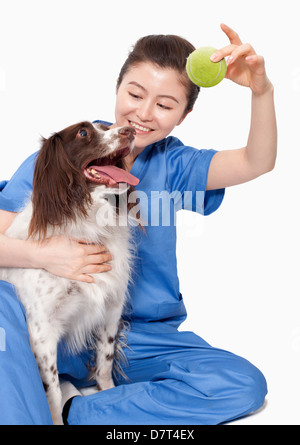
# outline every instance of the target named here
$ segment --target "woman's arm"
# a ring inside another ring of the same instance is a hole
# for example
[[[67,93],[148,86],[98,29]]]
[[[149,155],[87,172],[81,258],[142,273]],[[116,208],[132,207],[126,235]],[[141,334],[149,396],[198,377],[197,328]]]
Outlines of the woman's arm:
[[[106,272],[112,268],[107,262],[111,261],[111,256],[103,246],[85,244],[83,239],[81,242],[68,239],[62,236],[56,236],[41,243],[29,240],[21,240],[7,237],[4,233],[15,218],[16,213],[0,210],[0,267],[40,268],[59,276],[70,279],[86,282],[94,282],[93,276],[88,275],[93,273]]]
[[[251,45],[242,43],[237,34],[226,25],[222,25],[223,30],[229,38],[231,44],[215,53],[214,62],[228,56],[228,67],[226,77],[241,85],[250,87],[252,91],[252,106],[250,131],[246,147],[240,149],[219,151],[212,159],[208,176],[207,189],[217,189],[231,186],[246,182],[272,170],[275,164],[277,151],[277,129],[274,102],[274,95],[273,86],[266,75],[263,57],[256,54]]]

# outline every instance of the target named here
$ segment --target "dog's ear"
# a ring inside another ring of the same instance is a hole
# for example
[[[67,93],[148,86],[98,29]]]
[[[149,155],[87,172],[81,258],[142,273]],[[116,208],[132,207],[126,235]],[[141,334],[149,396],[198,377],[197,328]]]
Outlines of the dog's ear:
[[[32,195],[33,213],[29,229],[29,237],[35,237],[41,240],[45,239],[48,226],[60,226],[68,220],[74,220],[77,213],[86,216],[86,207],[90,201],[91,197],[84,177],[81,171],[76,168],[71,162],[66,153],[62,137],[59,133],[56,133],[48,139],[43,139],[42,146],[37,158],[35,168],[33,180],[33,190]]]

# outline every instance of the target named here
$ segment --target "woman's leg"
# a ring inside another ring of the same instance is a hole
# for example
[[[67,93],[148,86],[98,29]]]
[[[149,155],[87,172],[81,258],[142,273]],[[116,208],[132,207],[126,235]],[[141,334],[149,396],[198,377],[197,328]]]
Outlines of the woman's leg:
[[[179,332],[173,328],[160,326],[158,332],[146,332],[141,326],[129,334],[130,348],[127,352],[130,365],[125,370],[129,378],[129,382],[124,381],[117,387],[91,396],[74,398],[69,413],[68,424],[144,424],[176,424],[180,425],[195,424],[207,424],[211,425],[223,423],[250,413],[262,406],[267,392],[266,382],[261,372],[246,360],[228,352],[212,347],[199,337],[190,332]]]
[[[13,286],[0,280],[0,391],[0,424],[5,425],[23,425],[52,424],[50,412],[36,362],[31,350],[26,322],[25,312],[15,293]]]

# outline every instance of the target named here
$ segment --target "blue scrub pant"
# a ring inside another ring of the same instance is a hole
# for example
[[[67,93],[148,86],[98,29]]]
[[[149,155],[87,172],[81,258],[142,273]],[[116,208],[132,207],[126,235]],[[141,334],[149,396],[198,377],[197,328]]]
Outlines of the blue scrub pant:
[[[175,328],[164,323],[133,323],[128,336],[129,348],[125,349],[128,362],[124,369],[129,381],[123,380],[115,388],[89,396],[73,398],[67,422],[71,425],[94,425],[212,425],[226,422],[253,412],[262,406],[267,392],[266,381],[260,371],[246,360],[231,353],[212,347],[192,332],[180,332]],[[11,285],[0,281],[0,324],[1,332],[5,332],[5,342],[2,337],[0,356],[0,424],[51,424],[51,417],[35,360],[31,352],[26,324],[24,309],[17,299]],[[67,356],[61,351],[58,358],[59,372],[79,386],[85,385],[88,379],[90,355],[86,352],[77,357]]]

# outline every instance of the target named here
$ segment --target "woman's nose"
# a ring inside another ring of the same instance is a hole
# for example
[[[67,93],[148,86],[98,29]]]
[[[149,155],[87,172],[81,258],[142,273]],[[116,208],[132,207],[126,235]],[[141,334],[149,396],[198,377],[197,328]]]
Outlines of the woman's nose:
[[[152,104],[145,102],[144,103],[140,105],[139,109],[137,110],[137,114],[140,120],[144,122],[150,122],[153,118],[153,111]]]

